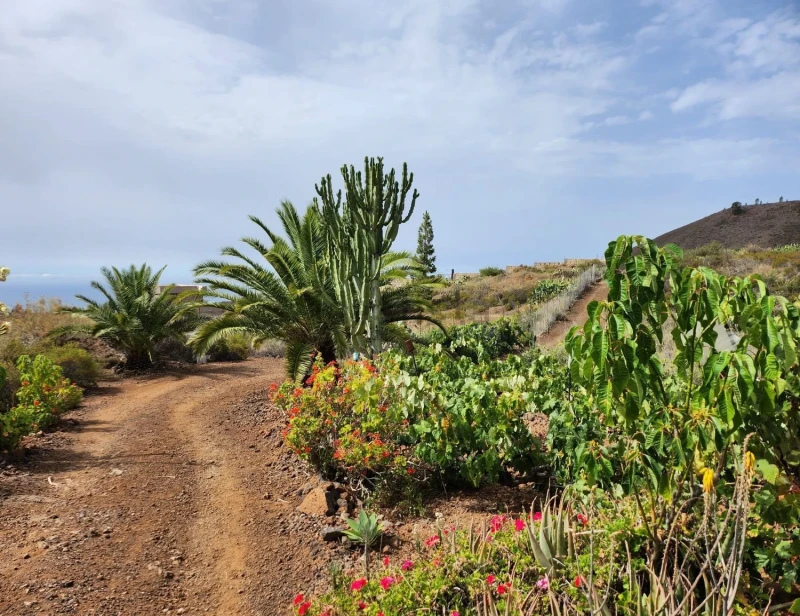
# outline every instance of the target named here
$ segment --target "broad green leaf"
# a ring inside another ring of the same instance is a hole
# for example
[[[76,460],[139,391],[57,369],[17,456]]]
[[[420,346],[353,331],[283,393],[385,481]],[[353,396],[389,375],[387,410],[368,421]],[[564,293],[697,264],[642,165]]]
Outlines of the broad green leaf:
[[[780,471],[778,467],[764,459],[759,459],[756,463],[756,473],[769,483],[774,484],[776,483],[780,475]]]

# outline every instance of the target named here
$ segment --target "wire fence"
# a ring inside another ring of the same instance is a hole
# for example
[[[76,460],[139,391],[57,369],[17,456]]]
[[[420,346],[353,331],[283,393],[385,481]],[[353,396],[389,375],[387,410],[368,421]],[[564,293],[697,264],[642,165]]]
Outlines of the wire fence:
[[[570,286],[554,298],[543,303],[537,307],[523,311],[519,316],[519,324],[535,338],[548,332],[556,321],[567,313],[588,288],[597,282],[603,276],[603,268],[593,265],[585,270],[571,282]]]

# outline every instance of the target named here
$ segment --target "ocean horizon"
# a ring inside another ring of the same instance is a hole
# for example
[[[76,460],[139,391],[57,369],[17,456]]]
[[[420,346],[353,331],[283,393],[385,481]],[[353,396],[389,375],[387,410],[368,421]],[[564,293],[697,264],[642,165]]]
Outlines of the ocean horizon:
[[[59,299],[63,304],[80,305],[80,301],[75,298],[76,294],[84,295],[93,299],[98,299],[103,296],[91,286],[91,278],[66,280],[54,277],[50,279],[46,277],[16,277],[12,275],[4,282],[0,283],[0,301],[11,308],[18,304],[24,305],[28,302],[34,302],[40,299]]]

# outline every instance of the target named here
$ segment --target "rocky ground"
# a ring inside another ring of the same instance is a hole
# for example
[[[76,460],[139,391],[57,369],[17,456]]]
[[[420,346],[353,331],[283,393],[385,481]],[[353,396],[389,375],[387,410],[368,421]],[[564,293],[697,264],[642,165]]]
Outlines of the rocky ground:
[[[60,431],[29,439],[26,457],[0,465],[0,615],[55,614],[138,615],[171,614],[269,615],[290,613],[288,605],[296,592],[314,593],[327,588],[330,564],[336,562],[345,570],[359,567],[359,553],[340,538],[344,518],[357,512],[359,502],[342,485],[319,480],[283,446],[281,432],[286,420],[268,401],[268,385],[283,378],[283,361],[264,357],[237,364],[211,364],[157,376],[106,383],[78,409],[67,416]],[[498,511],[520,511],[536,496],[535,486],[529,485],[436,496],[426,502],[424,518],[406,518],[398,512],[385,512],[391,535],[382,549],[398,559],[413,549],[413,534],[427,534],[437,517],[464,524]]]

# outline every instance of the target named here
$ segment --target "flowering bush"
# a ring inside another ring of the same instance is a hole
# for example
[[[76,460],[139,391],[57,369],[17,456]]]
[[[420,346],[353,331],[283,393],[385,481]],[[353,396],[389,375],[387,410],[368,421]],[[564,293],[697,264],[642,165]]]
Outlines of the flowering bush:
[[[633,497],[615,498],[599,489],[569,488],[561,498],[544,503],[541,508],[520,516],[501,514],[465,529],[438,526],[434,532],[415,541],[415,556],[383,560],[383,569],[369,577],[358,576],[351,581],[334,579],[333,590],[318,598],[303,598],[295,612],[317,616],[394,615],[420,613],[489,616],[504,614],[516,616],[593,614],[645,616],[705,613],[717,616],[752,613],[742,608],[754,595],[744,596],[735,589],[743,549],[720,545],[723,537],[742,531],[753,472],[746,453],[732,497],[710,493],[688,505],[677,525],[685,546],[679,575],[673,579],[670,569],[650,570],[644,564],[663,557],[670,561],[674,556],[652,554]]]
[[[78,405],[82,398],[82,390],[63,377],[61,369],[45,356],[39,355],[34,358],[24,355],[18,359],[17,368],[19,372],[20,386],[16,393],[17,405],[0,417],[0,451],[14,450],[22,437],[32,432],[49,427],[55,423],[61,413]]]
[[[398,413],[397,392],[388,386],[383,375],[369,362],[347,361],[341,367],[332,362],[325,366],[318,360],[313,366],[304,389],[289,380],[279,387],[273,387],[273,400],[287,412],[288,424],[284,434],[287,443],[301,457],[329,475],[341,475],[355,482],[385,480],[408,476],[408,445],[403,443],[403,435],[408,433],[406,420]]]
[[[273,391],[273,399],[287,414],[286,441],[298,455],[331,476],[341,476],[368,488],[391,479],[393,485],[440,476],[450,483],[467,483],[473,486],[497,482],[501,475],[528,471],[540,460],[540,448],[522,418],[527,412],[549,410],[561,396],[557,388],[563,384],[564,370],[553,360],[537,354],[475,364],[468,357],[453,358],[437,346],[411,358],[392,353],[384,354],[377,364],[348,361],[341,365],[316,363],[304,388],[288,381]]]

